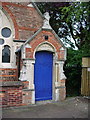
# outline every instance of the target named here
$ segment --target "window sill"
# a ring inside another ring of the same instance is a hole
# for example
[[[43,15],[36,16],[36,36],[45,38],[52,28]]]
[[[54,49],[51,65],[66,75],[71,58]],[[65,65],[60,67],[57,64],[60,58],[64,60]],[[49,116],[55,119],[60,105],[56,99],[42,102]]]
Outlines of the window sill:
[[[0,68],[16,68],[16,66],[11,64],[12,63],[1,63]]]

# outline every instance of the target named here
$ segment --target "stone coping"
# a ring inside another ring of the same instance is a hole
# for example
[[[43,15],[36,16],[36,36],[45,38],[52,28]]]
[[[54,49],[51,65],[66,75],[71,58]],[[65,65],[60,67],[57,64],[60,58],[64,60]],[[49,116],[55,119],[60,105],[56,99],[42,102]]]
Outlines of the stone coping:
[[[61,88],[67,88],[64,86],[58,86],[54,88],[58,89]]]
[[[2,81],[4,82],[0,82],[0,86],[4,87],[13,86],[11,87],[16,86],[23,86],[23,83],[20,81]]]
[[[23,91],[36,91],[33,89],[23,89]]]

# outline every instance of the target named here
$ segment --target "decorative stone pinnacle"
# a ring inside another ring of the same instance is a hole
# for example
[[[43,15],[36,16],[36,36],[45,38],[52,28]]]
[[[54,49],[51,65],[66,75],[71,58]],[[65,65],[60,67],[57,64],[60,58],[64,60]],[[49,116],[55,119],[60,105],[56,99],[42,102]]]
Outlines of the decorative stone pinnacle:
[[[45,12],[44,14],[45,20],[46,18],[48,22],[50,20],[50,16],[48,12]]]
[[[50,17],[49,13],[47,12],[45,12],[44,15],[43,27],[41,28],[48,29],[52,29],[49,23]]]

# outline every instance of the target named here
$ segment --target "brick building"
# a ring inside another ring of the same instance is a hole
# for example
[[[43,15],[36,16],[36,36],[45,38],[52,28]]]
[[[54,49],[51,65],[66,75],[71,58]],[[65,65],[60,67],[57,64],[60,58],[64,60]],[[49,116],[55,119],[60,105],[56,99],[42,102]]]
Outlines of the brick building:
[[[49,23],[50,16],[49,15],[47,11],[43,16],[41,13],[35,4],[36,3],[18,3],[4,2],[0,2],[0,96],[2,99],[2,105],[5,106],[14,106],[21,105],[34,104],[37,102],[35,101],[51,100],[53,101],[64,100],[66,95],[65,80],[66,78],[64,74],[63,67],[64,63],[66,59],[66,49],[65,47],[58,36],[51,27]]]

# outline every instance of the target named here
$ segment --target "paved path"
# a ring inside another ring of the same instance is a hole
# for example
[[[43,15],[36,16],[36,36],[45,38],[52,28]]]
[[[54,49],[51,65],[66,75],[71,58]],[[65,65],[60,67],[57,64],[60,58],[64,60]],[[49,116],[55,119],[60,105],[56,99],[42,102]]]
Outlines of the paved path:
[[[88,100],[84,98],[80,97],[77,97],[73,98],[68,98],[64,101],[60,102],[56,102],[43,104],[39,103],[36,105],[32,106],[28,106],[14,107],[16,108],[12,107],[7,109],[8,108],[4,108],[2,112],[3,114],[3,118],[88,118],[88,105],[90,101],[88,103]]]

